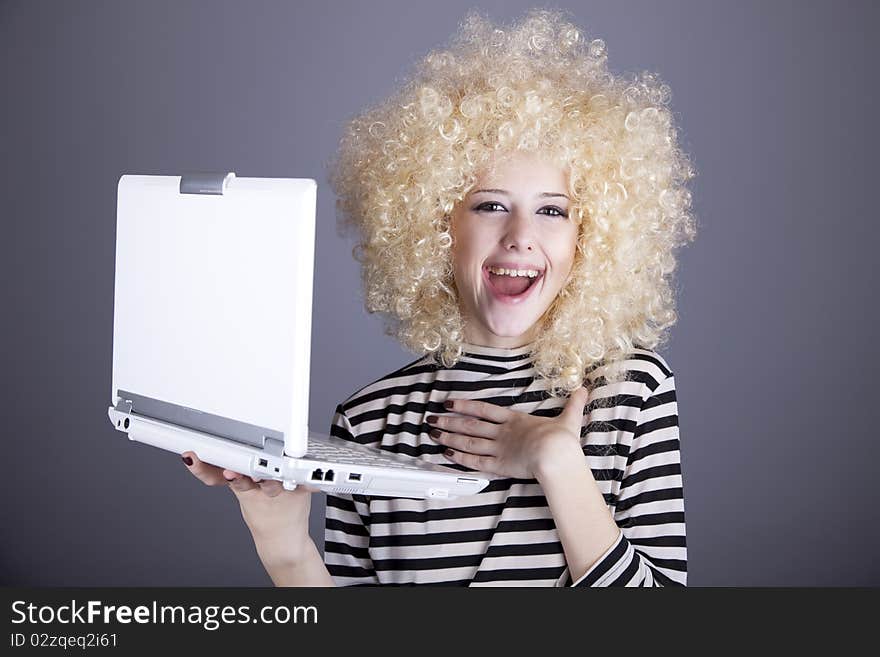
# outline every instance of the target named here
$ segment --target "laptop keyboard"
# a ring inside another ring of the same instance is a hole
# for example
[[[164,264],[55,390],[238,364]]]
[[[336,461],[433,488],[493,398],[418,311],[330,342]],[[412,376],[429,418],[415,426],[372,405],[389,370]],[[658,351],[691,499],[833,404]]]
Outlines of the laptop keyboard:
[[[347,465],[387,467],[419,470],[430,469],[430,464],[424,464],[428,467],[403,463],[397,459],[384,456],[380,450],[375,450],[375,453],[367,452],[354,448],[349,448],[341,445],[324,443],[313,440],[309,442],[308,451],[304,458],[330,461]]]

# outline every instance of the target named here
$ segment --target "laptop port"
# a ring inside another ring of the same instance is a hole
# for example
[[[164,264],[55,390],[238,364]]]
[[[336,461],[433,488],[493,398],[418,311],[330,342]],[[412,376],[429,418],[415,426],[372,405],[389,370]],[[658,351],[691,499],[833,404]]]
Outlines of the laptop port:
[[[324,477],[324,481],[330,481],[330,482],[334,481],[334,474],[333,470],[329,470],[325,473]]]
[[[361,481],[361,474],[359,473],[350,473],[348,477],[348,481]]]
[[[267,460],[268,459],[259,459],[259,465],[263,467],[265,467],[268,465]]]
[[[323,478],[323,471],[320,469],[315,469],[312,474],[311,476],[311,480],[317,481],[321,481]]]

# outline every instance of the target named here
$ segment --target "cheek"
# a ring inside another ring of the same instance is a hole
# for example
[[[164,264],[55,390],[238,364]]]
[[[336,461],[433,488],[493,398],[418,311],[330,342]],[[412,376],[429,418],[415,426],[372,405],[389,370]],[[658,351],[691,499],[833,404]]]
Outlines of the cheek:
[[[461,227],[456,234],[456,237],[452,247],[452,255],[456,270],[461,272],[470,274],[471,271],[478,269],[483,258],[481,254],[480,245],[482,243],[480,236],[465,227]]]
[[[483,284],[480,263],[475,254],[461,250],[453,264],[454,281],[462,302],[468,307],[477,302],[480,296]]]
[[[477,287],[480,283],[479,277],[481,273],[474,259],[468,254],[460,253],[453,263],[453,271],[455,283],[459,290],[472,289]]]
[[[558,241],[553,244],[553,261],[557,276],[560,280],[565,280],[571,271],[576,255],[576,247],[577,233],[573,231],[560,236]]]

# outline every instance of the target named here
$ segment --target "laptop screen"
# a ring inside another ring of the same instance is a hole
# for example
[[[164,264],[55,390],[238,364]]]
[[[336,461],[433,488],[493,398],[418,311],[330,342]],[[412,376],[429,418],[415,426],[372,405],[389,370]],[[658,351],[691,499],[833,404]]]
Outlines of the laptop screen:
[[[229,178],[222,193],[181,193],[181,176],[123,175],[118,186],[112,392],[114,405],[119,399],[119,390],[172,406],[197,423],[199,414],[228,419],[231,433],[250,425],[251,435],[233,436],[252,443],[254,426],[283,434],[288,455],[304,453],[308,428],[309,371],[315,236],[316,182],[310,179]]]

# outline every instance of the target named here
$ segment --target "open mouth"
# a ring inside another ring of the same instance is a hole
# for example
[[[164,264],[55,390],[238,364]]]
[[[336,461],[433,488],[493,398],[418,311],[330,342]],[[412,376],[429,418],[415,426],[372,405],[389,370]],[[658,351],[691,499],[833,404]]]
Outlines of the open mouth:
[[[488,288],[495,298],[503,302],[515,304],[520,303],[529,297],[533,289],[537,288],[537,284],[543,277],[545,271],[539,271],[535,277],[521,276],[511,276],[504,274],[497,274],[490,272],[488,266],[483,266],[483,275]]]

